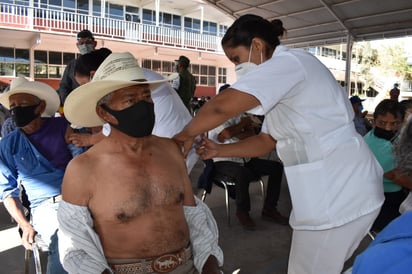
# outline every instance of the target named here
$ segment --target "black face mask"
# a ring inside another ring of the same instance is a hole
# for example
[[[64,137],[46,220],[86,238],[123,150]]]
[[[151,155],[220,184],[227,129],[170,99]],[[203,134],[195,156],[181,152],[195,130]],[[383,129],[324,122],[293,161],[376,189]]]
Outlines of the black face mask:
[[[118,120],[118,125],[111,124],[111,126],[128,135],[134,137],[143,137],[147,136],[151,134],[154,126],[155,121],[154,104],[145,101],[141,101],[125,109],[119,111],[113,110],[103,104],[100,106],[104,109]]]
[[[17,127],[23,127],[30,123],[32,121],[40,115],[35,113],[35,109],[39,106],[40,103],[39,103],[35,105],[22,107],[23,106],[17,106],[10,110],[12,118],[16,124]]]
[[[374,134],[376,137],[385,139],[389,141],[393,140],[396,135],[397,131],[390,130],[390,131],[384,129],[379,127],[375,127],[374,130]]]

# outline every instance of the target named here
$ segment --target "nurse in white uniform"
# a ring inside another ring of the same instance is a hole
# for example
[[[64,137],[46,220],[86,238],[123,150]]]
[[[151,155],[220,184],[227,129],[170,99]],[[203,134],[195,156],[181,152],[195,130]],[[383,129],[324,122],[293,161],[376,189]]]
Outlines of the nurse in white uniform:
[[[244,15],[235,21],[222,39],[222,46],[226,55],[236,66],[238,81],[223,93],[219,94],[201,108],[198,113],[182,132],[174,137],[175,141],[184,147],[185,151],[192,145],[194,137],[221,124],[228,119],[245,111],[266,116],[261,134],[237,143],[228,145],[218,145],[206,139],[197,149],[202,158],[229,156],[253,157],[265,155],[275,148],[285,167],[285,172],[292,200],[293,209],[290,218],[290,224],[294,230],[292,240],[288,268],[288,274],[333,274],[341,273],[345,260],[350,257],[370,228],[379,211],[384,199],[381,181],[384,173],[360,135],[356,132],[353,122],[354,114],[347,96],[328,69],[311,54],[299,49],[290,49],[279,44],[279,37],[285,32],[281,21],[277,20],[270,22],[258,16],[252,15]]]

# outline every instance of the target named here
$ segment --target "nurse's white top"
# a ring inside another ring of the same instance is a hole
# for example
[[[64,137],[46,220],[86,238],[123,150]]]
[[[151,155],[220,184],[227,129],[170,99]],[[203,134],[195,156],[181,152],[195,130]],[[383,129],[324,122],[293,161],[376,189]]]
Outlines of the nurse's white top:
[[[170,138],[181,131],[192,118],[191,115],[179,96],[169,83],[164,83],[152,92],[151,96],[154,103],[155,119],[155,123],[152,134],[162,137]],[[200,157],[196,154],[195,149],[191,149],[186,159],[186,163],[189,174]],[[143,68],[144,75],[147,80],[160,80],[165,78],[158,73],[152,71],[148,69]]]
[[[262,131],[271,135],[277,142],[277,152],[285,167],[285,171],[292,200],[293,209],[290,221],[293,228],[298,229],[320,230],[342,225],[379,208],[382,204],[384,199],[382,181],[383,171],[361,136],[356,132],[353,122],[354,113],[347,96],[330,71],[316,58],[311,54],[299,49],[291,49],[279,45],[271,58],[240,78],[231,88],[253,95],[260,101],[260,105],[249,112],[265,116]]]

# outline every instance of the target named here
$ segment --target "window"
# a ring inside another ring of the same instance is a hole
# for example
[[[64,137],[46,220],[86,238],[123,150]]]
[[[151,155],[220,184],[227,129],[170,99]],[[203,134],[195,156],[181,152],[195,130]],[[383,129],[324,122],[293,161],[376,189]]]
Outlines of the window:
[[[337,51],[333,49],[324,47],[322,49],[321,56],[329,57],[333,58],[337,58]]]
[[[178,29],[182,28],[181,27],[181,16],[175,15],[173,15],[173,21],[172,25],[174,25],[171,27]]]
[[[107,7],[106,8],[106,15],[108,18],[124,20],[124,15],[123,6],[109,3],[106,3]]]
[[[35,51],[34,56],[35,54],[35,60],[34,73],[35,78],[47,78],[48,76],[47,64],[48,60],[47,55],[47,51]]]
[[[316,55],[317,51],[317,48],[315,47],[308,47],[310,48],[305,48],[305,50],[313,55]]]
[[[218,70],[218,83],[221,84],[226,84],[227,82],[227,70],[228,69],[224,68],[219,67]]]
[[[199,19],[195,19],[187,17],[185,17],[184,22],[184,30],[190,32],[200,33],[200,21]]]
[[[76,8],[76,4],[75,0],[63,0],[63,5],[65,9],[70,10],[74,10]]]
[[[213,35],[217,35],[217,24],[212,22],[204,21],[203,24],[203,33],[206,34]]]
[[[217,69],[213,66],[202,65],[196,64],[190,64],[189,70],[195,78],[197,86],[198,85],[211,86],[216,87],[216,73]],[[165,76],[169,75],[174,72],[174,62],[168,61],[162,61],[147,59],[142,59],[142,67],[150,69],[155,71]],[[224,83],[226,83],[226,68],[219,68],[219,72],[224,73]]]
[[[155,16],[154,11],[146,9],[143,9],[143,23],[145,24],[149,24],[154,25],[155,23]]]
[[[27,76],[29,76],[30,67],[29,62],[30,64],[29,51],[30,50],[24,49],[16,49],[15,52],[15,62],[16,76],[22,75]]]
[[[61,78],[62,76],[62,67],[60,66],[53,66],[49,65],[48,67],[49,71],[49,78]]]
[[[219,31],[218,35],[220,36],[224,36],[224,35],[226,32],[228,28],[228,26],[220,25],[219,26]]]
[[[89,6],[89,1],[87,0],[77,0],[77,12],[81,14],[88,14]]]
[[[101,16],[101,0],[93,0],[93,5],[92,3],[93,7],[93,15],[96,16]]]
[[[61,65],[62,63],[62,53],[60,52],[49,52],[49,64],[56,64]]]
[[[126,6],[125,11],[126,9],[125,16],[125,20],[131,22],[140,23],[139,8],[130,6]]]
[[[29,50],[25,49],[4,48],[0,47],[0,75],[5,76],[16,76],[20,75],[29,76]]]
[[[152,63],[152,68],[150,68],[154,71],[161,73],[161,61],[157,60],[153,60]]]
[[[15,4],[18,5],[29,6],[29,0],[15,0]]]
[[[172,24],[172,15],[168,13],[162,13],[162,22],[164,26],[166,26],[170,27]]]
[[[43,51],[34,51],[35,61],[34,68],[35,74],[35,78],[61,78],[65,68],[65,65],[71,60],[75,58],[75,54],[71,53],[54,52],[50,51],[51,52]]]
[[[173,71],[173,66],[174,62],[164,61],[162,61],[162,72],[168,73],[172,73]]]

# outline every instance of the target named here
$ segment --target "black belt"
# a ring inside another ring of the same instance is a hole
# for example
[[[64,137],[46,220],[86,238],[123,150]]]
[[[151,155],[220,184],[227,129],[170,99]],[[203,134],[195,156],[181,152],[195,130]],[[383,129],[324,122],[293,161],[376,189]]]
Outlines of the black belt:
[[[46,201],[49,203],[56,203],[61,201],[62,199],[62,195],[60,194],[55,196],[54,196],[45,200]]]

